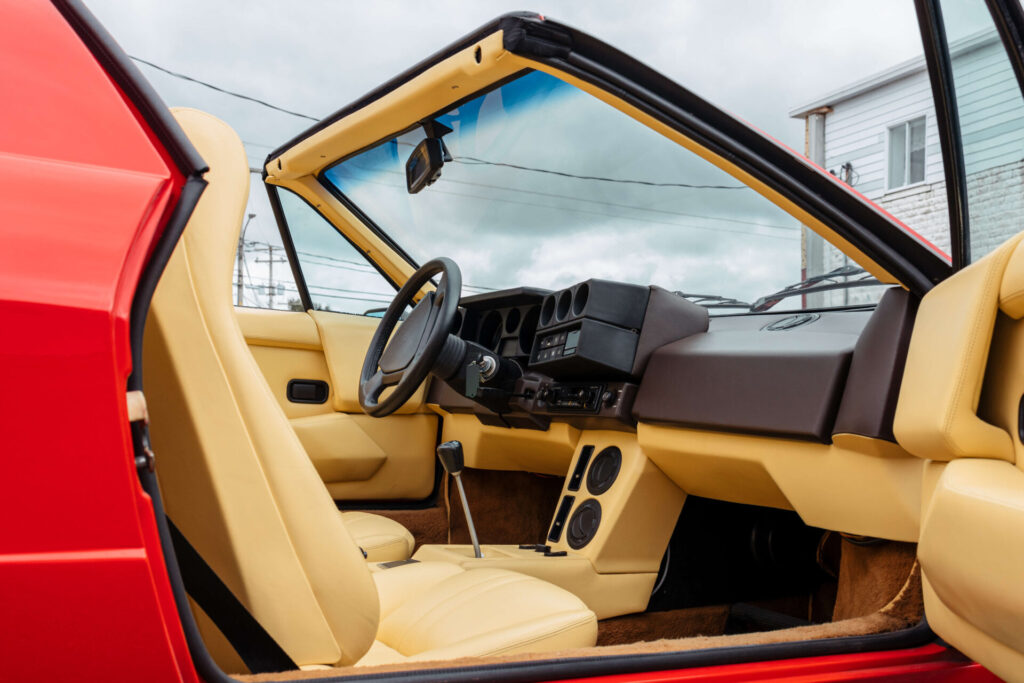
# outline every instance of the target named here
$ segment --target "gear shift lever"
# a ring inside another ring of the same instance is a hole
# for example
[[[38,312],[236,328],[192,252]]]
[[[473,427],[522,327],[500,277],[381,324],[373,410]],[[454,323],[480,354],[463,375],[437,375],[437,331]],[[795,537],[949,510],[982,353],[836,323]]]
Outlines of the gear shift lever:
[[[437,448],[437,454],[445,471],[453,477],[456,483],[460,496],[476,558],[483,558],[464,489],[460,476],[464,466],[463,448],[461,442],[455,440],[440,444]]]

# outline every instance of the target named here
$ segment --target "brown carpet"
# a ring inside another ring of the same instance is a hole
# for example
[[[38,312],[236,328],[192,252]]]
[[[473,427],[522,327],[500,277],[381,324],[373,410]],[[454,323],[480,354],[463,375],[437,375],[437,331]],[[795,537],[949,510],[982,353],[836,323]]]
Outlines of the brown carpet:
[[[521,472],[484,470],[466,468],[461,476],[480,543],[503,544],[540,543],[545,537],[559,499],[564,478]],[[453,483],[449,488],[449,502],[451,514],[451,543],[468,544],[470,540],[457,488]]]
[[[637,614],[607,619],[599,622],[597,646],[601,646],[650,641],[667,638],[685,638],[699,636],[719,635],[723,633],[729,612],[728,605],[687,608],[668,611]]]
[[[694,650],[846,637],[891,632],[910,627],[920,622],[924,613],[919,565],[913,559],[914,546],[910,544],[887,543],[870,546],[858,546],[849,552],[844,542],[843,552],[851,557],[844,565],[847,571],[848,591],[855,587],[875,586],[870,599],[849,596],[837,603],[836,612],[857,612],[872,601],[878,601],[894,585],[899,586],[877,612],[828,623],[774,631],[747,634],[683,637],[533,654],[495,657],[470,657],[439,662],[438,666],[450,668],[554,659],[690,651]],[[413,671],[426,668],[423,662],[372,667],[346,667],[328,670],[237,676],[239,680],[257,682],[305,680],[363,674]],[[907,549],[911,552],[911,565],[905,566]],[[874,562],[886,568],[875,567],[871,559],[864,558],[874,558]],[[622,627],[619,633],[625,633],[628,627]],[[840,582],[842,588],[843,580],[841,569]],[[858,566],[865,571],[857,573]]]
[[[837,594],[832,621],[837,621],[870,615],[877,612],[893,600],[902,588],[916,561],[916,544],[888,541],[866,545],[858,545],[844,538],[842,547]]]

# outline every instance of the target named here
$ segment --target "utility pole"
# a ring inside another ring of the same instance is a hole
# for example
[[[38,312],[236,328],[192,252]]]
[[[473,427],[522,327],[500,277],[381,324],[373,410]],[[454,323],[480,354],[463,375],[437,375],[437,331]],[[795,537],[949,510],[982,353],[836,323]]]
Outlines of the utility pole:
[[[247,219],[240,232],[237,253],[237,273],[236,296],[236,306],[242,306],[244,302],[244,285],[243,281],[244,255],[244,238],[247,227],[249,223],[256,215],[255,213],[249,213]]]
[[[269,271],[268,274],[268,298],[269,308],[273,309],[274,297],[276,286],[273,275],[273,263],[287,263],[287,259],[283,258],[279,259],[274,258],[274,251],[275,247],[272,243],[267,245],[268,255],[268,259],[264,260],[256,258],[255,263],[267,263]]]
[[[823,107],[809,113],[805,120],[805,156],[823,168],[825,164],[825,136],[826,116],[833,110],[829,107]],[[804,225],[802,229],[803,265],[803,278],[825,274],[827,253],[825,239]],[[825,302],[825,293],[803,294],[804,307],[814,308],[821,307]]]

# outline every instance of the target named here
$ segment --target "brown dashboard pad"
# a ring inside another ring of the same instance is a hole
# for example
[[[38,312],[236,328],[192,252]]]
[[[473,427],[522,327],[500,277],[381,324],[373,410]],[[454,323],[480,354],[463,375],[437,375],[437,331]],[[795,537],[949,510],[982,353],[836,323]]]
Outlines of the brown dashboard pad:
[[[914,300],[903,289],[888,289],[875,311],[838,311],[793,315],[714,317],[708,330],[662,346],[651,356],[632,411],[639,421],[669,423],[727,431],[792,437],[828,443],[837,430],[892,441],[892,424],[915,308]]]

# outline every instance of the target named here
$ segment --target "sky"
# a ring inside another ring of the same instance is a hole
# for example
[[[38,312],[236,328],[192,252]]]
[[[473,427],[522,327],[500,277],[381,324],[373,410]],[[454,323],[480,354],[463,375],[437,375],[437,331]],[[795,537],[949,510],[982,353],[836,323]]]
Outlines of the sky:
[[[494,17],[508,11],[528,9],[576,27],[610,43],[797,150],[803,151],[803,122],[787,117],[790,109],[921,53],[920,41],[911,0],[790,0],[774,2],[746,0],[684,0],[636,3],[543,1],[527,6],[492,0],[469,2],[438,0],[428,3],[311,1],[86,0],[89,7],[128,53],[168,68],[320,119]],[[266,153],[313,122],[273,111],[170,77],[142,64],[140,69],[170,106],[193,106],[217,115],[232,125],[246,144],[251,166],[260,166]],[[781,256],[752,242],[735,248],[731,263],[737,271],[725,278],[712,260],[693,261],[690,288],[751,298],[757,293],[753,280],[742,275],[765,271],[760,287],[796,281],[793,253]],[[557,272],[559,261],[550,249],[519,249],[490,253],[466,281],[483,286],[505,286],[520,275],[534,280],[517,284],[553,287],[570,283],[534,274]],[[655,247],[673,228],[639,242],[624,241],[621,225],[604,231],[596,229],[573,246],[582,264],[591,262],[602,277],[616,278],[615,260],[622,261],[623,249],[633,248],[637,258],[664,259]],[[250,212],[257,214],[247,229],[247,239],[270,242],[276,231],[262,192],[252,192]],[[733,216],[736,204],[726,197],[702,202],[701,215]],[[266,281],[266,263],[248,262],[253,282]],[[772,206],[754,222],[777,222]],[[586,268],[562,272],[566,278],[587,276]],[[705,230],[708,244],[723,237]],[[533,269],[523,267],[524,259],[533,259]],[[247,304],[260,297],[253,291]]]

